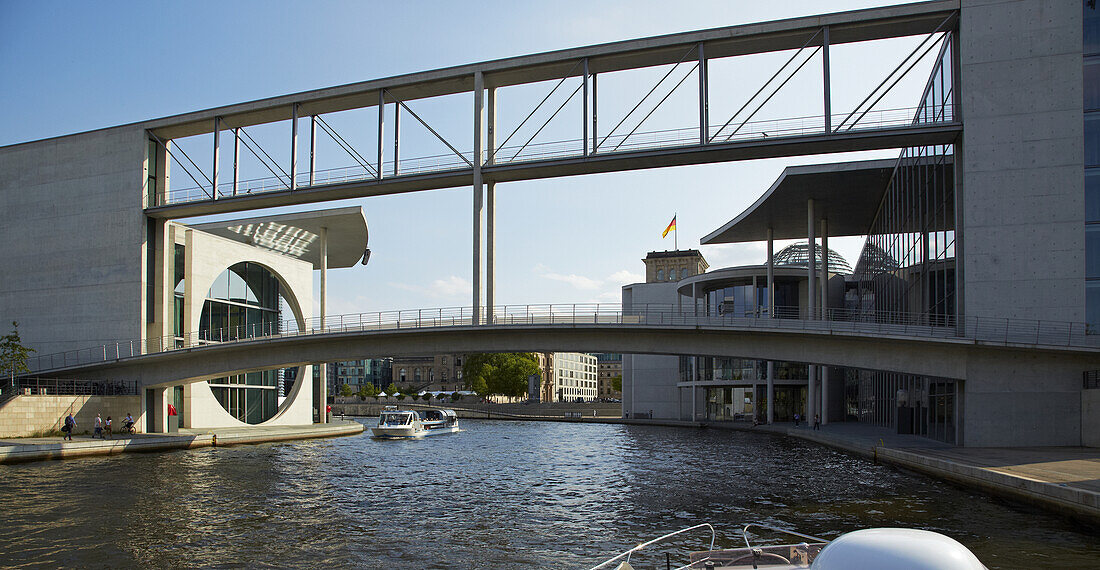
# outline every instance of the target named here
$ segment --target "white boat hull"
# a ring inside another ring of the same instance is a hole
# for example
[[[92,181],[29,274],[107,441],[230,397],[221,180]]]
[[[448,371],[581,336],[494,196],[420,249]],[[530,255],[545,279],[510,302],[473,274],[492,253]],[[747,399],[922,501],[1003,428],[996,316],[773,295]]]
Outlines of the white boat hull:
[[[460,431],[457,426],[429,429],[417,429],[410,427],[377,427],[371,428],[374,436],[378,438],[417,438],[429,436],[453,433]]]

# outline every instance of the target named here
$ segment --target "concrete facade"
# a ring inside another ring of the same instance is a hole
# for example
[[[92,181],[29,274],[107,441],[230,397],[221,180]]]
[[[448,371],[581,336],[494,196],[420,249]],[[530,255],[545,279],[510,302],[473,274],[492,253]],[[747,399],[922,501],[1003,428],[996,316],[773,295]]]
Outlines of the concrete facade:
[[[962,246],[960,252],[964,286],[963,306],[967,315],[1084,322],[1084,173],[1083,168],[1082,5],[1077,1],[962,0],[958,38],[961,82],[961,110],[965,127],[959,147],[962,166]]]
[[[5,322],[18,321],[22,341],[42,354],[144,337],[145,259],[146,220],[140,208],[146,140],[143,128],[126,126],[0,148],[0,241],[6,249],[0,259],[0,314]]]

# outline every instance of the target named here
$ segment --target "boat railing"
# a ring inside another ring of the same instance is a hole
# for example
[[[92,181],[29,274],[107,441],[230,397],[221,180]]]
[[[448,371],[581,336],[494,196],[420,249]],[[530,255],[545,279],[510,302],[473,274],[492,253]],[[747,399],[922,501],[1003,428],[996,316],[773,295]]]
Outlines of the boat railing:
[[[749,539],[749,529],[753,527],[768,530],[793,536],[821,543],[827,543],[829,540],[822,538],[800,533],[792,530],[775,527],[758,523],[750,523],[743,526],[742,533],[747,549],[753,547]]]
[[[708,523],[700,524],[669,533],[657,538],[638,545],[598,565],[591,568],[590,570],[596,570],[606,567],[621,559],[628,564],[632,554],[652,545],[663,541],[678,535],[705,527],[710,529],[711,535],[710,550],[714,551],[714,546],[716,539],[716,532],[713,526]],[[690,565],[679,567],[675,570],[682,570],[691,566]]]

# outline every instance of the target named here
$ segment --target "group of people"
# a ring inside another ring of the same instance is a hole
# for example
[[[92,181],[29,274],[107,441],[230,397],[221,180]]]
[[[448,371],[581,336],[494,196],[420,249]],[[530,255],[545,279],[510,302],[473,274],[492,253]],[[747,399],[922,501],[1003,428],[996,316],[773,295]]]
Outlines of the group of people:
[[[104,439],[111,437],[112,433],[112,416],[107,416],[106,421],[102,419],[101,414],[97,413],[94,422],[93,439],[97,437]],[[77,425],[77,423],[71,411],[64,419],[62,428],[63,436],[63,440],[67,440],[72,441],[72,435]],[[131,414],[127,413],[126,417],[122,420],[123,428],[123,433],[134,433],[133,427],[135,422]]]
[[[815,413],[813,420],[812,429],[816,430],[820,430],[820,415]],[[793,417],[795,427],[799,426],[801,420],[806,419],[802,417],[797,412]]]

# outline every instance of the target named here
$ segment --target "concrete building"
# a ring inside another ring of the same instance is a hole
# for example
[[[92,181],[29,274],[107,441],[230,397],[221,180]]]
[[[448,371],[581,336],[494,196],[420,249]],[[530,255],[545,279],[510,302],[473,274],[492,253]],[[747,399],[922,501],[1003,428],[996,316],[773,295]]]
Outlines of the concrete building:
[[[621,390],[617,389],[613,386],[613,382],[617,377],[621,382],[623,354],[611,353],[595,353],[597,360],[597,388],[598,398],[603,399],[621,399],[622,395]]]
[[[462,372],[463,354],[440,354],[426,357],[399,357],[392,360],[390,382],[394,383],[398,388],[404,389],[438,391],[458,391],[463,389]]]
[[[897,323],[956,330],[1009,320],[1049,321],[1051,327],[1087,322],[1091,333],[1100,322],[1100,256],[1100,208],[1100,182],[1092,185],[1093,169],[1100,161],[1100,74],[1100,62],[1100,17],[1092,3],[961,1],[957,32],[943,43],[912,122],[916,125],[949,117],[964,120],[964,130],[951,144],[907,147],[891,165],[862,162],[789,167],[754,205],[702,239],[701,244],[767,242],[764,305],[757,291],[751,313],[783,319],[782,268],[772,260],[774,239],[807,239],[814,249],[826,248],[829,237],[866,236],[866,243],[852,275],[838,280],[818,256],[798,280],[801,318]],[[998,361],[974,359],[961,375],[950,377],[906,375],[803,363],[807,400],[794,408],[823,421],[860,421],[961,445],[1079,445],[1090,440],[1091,421],[1083,411],[1097,402],[1097,390],[1082,383],[1082,369],[1050,363],[1036,367],[1023,347]],[[710,366],[690,361],[689,381],[679,383],[696,413],[728,418],[740,401],[741,394],[718,394],[699,384],[721,381],[729,374],[752,378],[757,394],[761,380],[779,390],[775,363],[761,374],[759,362],[731,360]],[[666,381],[631,386],[635,400],[623,408],[675,417],[687,409],[676,389]],[[706,291],[710,277],[673,292],[624,287],[624,304],[686,296],[687,307],[698,301],[700,310],[725,310]],[[775,422],[783,413],[774,409],[764,415]],[[760,266],[751,270],[760,285]]]
[[[595,400],[598,396],[597,381],[597,360],[595,356],[583,353],[565,352],[558,352],[553,354],[553,384],[556,392],[554,401],[566,401],[570,402]]]
[[[709,266],[698,250],[674,250],[672,251],[657,251],[649,252],[643,260],[646,267],[646,283],[676,281],[705,272]]]

